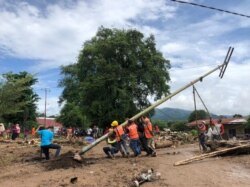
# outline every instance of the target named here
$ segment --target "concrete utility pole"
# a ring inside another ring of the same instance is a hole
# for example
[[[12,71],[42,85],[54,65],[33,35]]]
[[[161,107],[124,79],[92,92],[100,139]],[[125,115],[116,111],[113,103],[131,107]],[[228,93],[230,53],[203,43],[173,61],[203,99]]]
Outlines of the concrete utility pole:
[[[47,95],[48,89],[46,88],[44,88],[45,94],[44,107],[44,125],[46,128],[46,120],[47,106]]]
[[[129,119],[134,120],[135,120],[142,116],[146,114],[150,111],[166,101],[170,99],[174,96],[191,86],[198,82],[203,80],[206,77],[217,70],[220,69],[220,73],[219,77],[222,78],[224,74],[230,59],[233,52],[234,48],[230,47],[225,58],[224,63],[211,70],[198,78],[192,81],[188,84],[177,90],[168,96],[165,97],[153,104],[144,110],[134,116]],[[91,149],[102,141],[104,140],[114,132],[112,131],[107,134],[106,134],[99,138],[95,141],[87,146],[84,146],[79,154],[81,155]],[[122,126],[126,126],[127,125],[127,121],[126,121],[121,124]]]

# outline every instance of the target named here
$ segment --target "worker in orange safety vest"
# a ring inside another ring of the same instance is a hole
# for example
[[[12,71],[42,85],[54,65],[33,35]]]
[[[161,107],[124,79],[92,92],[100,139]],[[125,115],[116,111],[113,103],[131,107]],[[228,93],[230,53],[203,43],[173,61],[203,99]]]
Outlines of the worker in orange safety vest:
[[[116,120],[111,123],[111,127],[112,127],[114,132],[116,136],[116,139],[118,143],[119,149],[122,154],[122,155],[127,157],[129,156],[129,152],[126,142],[127,137],[125,132],[124,131],[123,127],[120,124],[119,126],[118,120],[117,122]]]
[[[135,158],[136,157],[140,155],[141,154],[141,150],[138,131],[137,127],[138,128],[135,122],[131,120],[128,120],[128,126],[127,131],[130,141],[130,146],[134,153]]]
[[[142,116],[141,118],[144,124],[144,135],[147,141],[147,145],[148,147],[151,151],[151,156],[156,156],[155,143],[154,141],[153,126],[149,118],[145,116]]]

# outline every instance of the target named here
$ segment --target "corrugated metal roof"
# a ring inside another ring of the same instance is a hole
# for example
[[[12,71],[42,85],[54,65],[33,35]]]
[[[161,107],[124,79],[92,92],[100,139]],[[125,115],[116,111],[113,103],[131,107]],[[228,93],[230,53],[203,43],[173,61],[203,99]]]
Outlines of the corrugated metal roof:
[[[248,121],[244,118],[223,118],[221,123],[225,125],[236,124],[248,123],[246,122]],[[208,126],[210,124],[210,120],[208,119],[204,119],[206,120],[197,120],[197,123],[196,120],[186,124],[187,126],[192,127],[198,125],[196,124],[201,124],[202,121],[205,121]],[[219,119],[212,119],[212,121],[216,121]]]
[[[247,123],[247,120],[243,118],[241,119],[235,119],[230,122],[231,123]]]
[[[45,125],[45,127],[53,126],[56,127],[61,127],[64,125],[60,123],[55,121],[55,118],[46,118],[46,121],[44,117],[39,117],[38,119],[37,117],[37,122],[42,125]]]

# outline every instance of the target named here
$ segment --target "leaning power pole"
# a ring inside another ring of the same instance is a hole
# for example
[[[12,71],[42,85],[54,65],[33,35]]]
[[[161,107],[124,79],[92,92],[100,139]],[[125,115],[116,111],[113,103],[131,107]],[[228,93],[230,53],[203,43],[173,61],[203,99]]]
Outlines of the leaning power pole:
[[[203,75],[192,81],[186,85],[177,90],[171,94],[165,97],[158,101],[139,113],[129,119],[134,120],[135,120],[144,115],[161,104],[170,99],[174,96],[191,86],[200,81],[200,82],[206,77],[214,72],[218,70],[220,70],[219,78],[220,77],[222,79],[233,52],[234,48],[230,47],[229,47],[224,63],[216,67]],[[81,155],[91,149],[102,141],[104,140],[114,132],[112,131],[107,134],[106,134],[99,138],[95,141],[87,146],[84,146],[80,152],[79,154]],[[127,121],[126,121],[121,124],[122,126],[126,126],[127,125]]]

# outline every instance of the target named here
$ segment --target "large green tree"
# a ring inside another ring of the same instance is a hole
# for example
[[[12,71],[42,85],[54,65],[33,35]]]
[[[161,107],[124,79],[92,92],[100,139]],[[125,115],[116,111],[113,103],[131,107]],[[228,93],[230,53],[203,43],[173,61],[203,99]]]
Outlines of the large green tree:
[[[69,126],[76,127],[85,127],[89,125],[89,123],[86,116],[80,106],[80,87],[79,80],[77,76],[78,74],[78,70],[76,64],[72,64],[64,67],[61,67],[61,74],[65,77],[59,82],[59,86],[64,87],[61,97],[59,99],[59,104],[63,104],[63,107],[61,111],[60,110],[60,114],[56,119],[56,120],[64,124],[64,126],[69,127]]]
[[[32,75],[26,72],[20,72],[19,74],[15,74],[11,72],[9,73],[3,74],[3,78],[5,79],[4,84],[3,82],[1,91],[2,95],[1,102],[4,107],[4,111],[1,111],[1,115],[5,122],[18,122],[26,126],[30,126],[36,122],[36,108],[37,110],[36,103],[39,98],[37,94],[34,92],[32,87],[37,81],[37,79]],[[8,98],[5,98],[7,94]]]
[[[167,83],[170,79],[168,71],[170,64],[156,48],[155,40],[152,35],[146,38],[143,34],[135,30],[128,30],[110,29],[101,27],[98,31],[95,37],[85,43],[78,57],[77,63],[62,68],[62,73],[65,77],[61,80],[60,84],[64,89],[61,98],[61,102],[66,101],[74,104],[78,106],[84,115],[96,124],[103,125],[110,122],[115,119],[122,121],[127,117],[131,117],[139,111],[150,105],[149,96],[151,96],[156,100],[169,94],[169,87]]]
[[[4,116],[12,114],[16,114],[16,113],[21,111],[23,106],[25,106],[26,102],[15,102],[22,96],[22,92],[28,88],[24,84],[28,81],[25,79],[21,79],[14,82],[11,82],[5,80],[5,79],[0,82],[0,118],[1,122],[4,120],[3,117]]]

